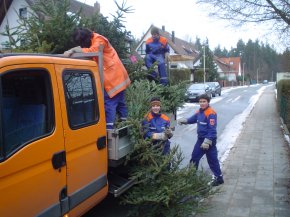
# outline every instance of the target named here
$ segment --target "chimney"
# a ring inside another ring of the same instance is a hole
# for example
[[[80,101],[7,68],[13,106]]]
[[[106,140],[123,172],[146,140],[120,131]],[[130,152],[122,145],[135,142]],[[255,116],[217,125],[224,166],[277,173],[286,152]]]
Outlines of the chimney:
[[[172,42],[175,43],[175,33],[176,32],[172,31]]]
[[[162,29],[162,31],[165,31],[165,26],[163,24]]]
[[[97,0],[94,4],[94,12],[100,14],[100,4]]]

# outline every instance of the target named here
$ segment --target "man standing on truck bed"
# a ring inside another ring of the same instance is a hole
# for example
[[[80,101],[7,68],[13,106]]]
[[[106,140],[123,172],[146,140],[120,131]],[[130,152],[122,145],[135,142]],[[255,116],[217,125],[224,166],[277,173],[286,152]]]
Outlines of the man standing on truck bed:
[[[170,51],[168,43],[166,38],[162,36],[160,36],[159,30],[156,26],[151,29],[151,33],[152,37],[147,40],[146,43],[146,48],[145,52],[146,52],[145,60],[145,64],[148,69],[151,68],[154,63],[157,62],[158,66],[158,70],[161,84],[166,85],[168,84],[168,79],[166,71],[165,63],[165,59],[169,59],[169,51]],[[154,70],[151,74],[151,76],[155,79],[157,78],[157,74]]]
[[[127,72],[124,66],[119,58],[117,53],[110,43],[107,38],[90,30],[86,28],[76,28],[73,33],[73,39],[75,43],[80,46],[72,48],[64,53],[66,56],[70,56],[74,52],[99,52],[99,46],[103,45],[103,55],[104,62],[103,66],[104,72],[104,95],[106,118],[106,123],[107,129],[113,129],[116,116],[117,112],[120,116],[120,120],[126,120],[127,116],[127,108],[125,102],[125,89],[130,85],[130,80]],[[97,62],[97,58],[93,59]]]

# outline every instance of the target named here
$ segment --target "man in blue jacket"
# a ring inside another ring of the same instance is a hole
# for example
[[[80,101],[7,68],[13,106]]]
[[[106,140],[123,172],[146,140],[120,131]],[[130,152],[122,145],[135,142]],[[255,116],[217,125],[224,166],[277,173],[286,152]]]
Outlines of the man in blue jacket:
[[[169,154],[170,150],[170,143],[168,139],[170,139],[173,135],[173,134],[170,128],[170,118],[160,112],[161,108],[161,103],[159,98],[157,97],[153,97],[150,102],[150,104],[151,110],[146,114],[142,124],[144,132],[144,139],[148,138],[152,139],[154,145],[156,145],[162,143],[163,148],[162,153],[164,155]]]
[[[165,57],[168,57],[168,54],[170,50],[168,44],[166,37],[160,36],[159,29],[155,27],[151,28],[151,33],[152,37],[147,40],[146,43],[146,51],[145,49],[146,55],[145,60],[145,64],[148,69],[151,68],[154,63],[157,62],[158,66],[159,75],[161,84],[166,85],[168,84],[168,79],[166,71],[165,62]],[[158,79],[157,78],[157,72],[153,71],[151,74],[154,80]]]
[[[216,128],[217,126],[217,115],[215,111],[209,106],[210,98],[206,94],[202,94],[199,98],[200,109],[195,112],[195,114],[187,119],[183,118],[179,120],[179,124],[192,124],[197,123],[197,130],[198,138],[193,150],[190,162],[193,163],[198,169],[199,162],[203,155],[206,154],[207,159],[209,166],[215,177],[212,183],[213,186],[217,186],[224,183],[223,177],[218,159],[217,146],[216,148],[217,132]]]

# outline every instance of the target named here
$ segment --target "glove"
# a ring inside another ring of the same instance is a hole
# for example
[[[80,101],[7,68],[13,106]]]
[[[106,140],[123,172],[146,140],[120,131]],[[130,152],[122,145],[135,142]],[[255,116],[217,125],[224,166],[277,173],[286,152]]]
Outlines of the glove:
[[[200,147],[204,150],[208,150],[210,146],[211,144],[212,146],[212,141],[206,138],[205,138],[203,142]]]
[[[74,53],[72,51],[68,50],[69,51],[65,51],[64,54],[65,57],[69,57]]]
[[[182,118],[178,120],[178,124],[180,124],[178,125],[187,124],[187,119],[186,118]]]
[[[72,48],[69,50],[64,52],[64,56],[69,57],[74,53],[82,53],[83,52],[81,47],[79,46]]]
[[[168,138],[168,139],[172,138],[173,134],[171,129],[167,128],[166,128],[164,132],[165,134]]]
[[[72,48],[69,50],[72,51],[74,53],[82,53],[83,52],[81,47],[79,46]]]
[[[160,140],[164,141],[168,139],[167,135],[164,133],[153,133],[152,135],[152,139],[155,140]]]

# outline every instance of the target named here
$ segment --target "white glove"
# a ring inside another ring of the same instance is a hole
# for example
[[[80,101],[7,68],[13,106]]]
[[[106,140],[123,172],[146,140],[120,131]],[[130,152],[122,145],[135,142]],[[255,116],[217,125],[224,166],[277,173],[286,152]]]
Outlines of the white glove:
[[[152,135],[152,139],[155,140],[160,140],[164,141],[168,139],[167,135],[164,133],[153,133]]]
[[[187,119],[186,118],[182,118],[178,120],[178,124],[180,124],[178,125],[187,124]]]
[[[69,50],[64,52],[64,56],[69,57],[74,53],[82,53],[83,52],[81,47],[79,46],[72,48]]]
[[[64,54],[65,57],[69,57],[74,53],[72,51],[68,50],[69,51],[65,51]]]
[[[212,146],[212,141],[206,138],[205,138],[203,142],[200,147],[205,150],[208,150],[210,146],[211,144]]]
[[[165,129],[164,133],[167,135],[168,139],[172,138],[173,134],[172,130],[168,128],[166,129]]]

